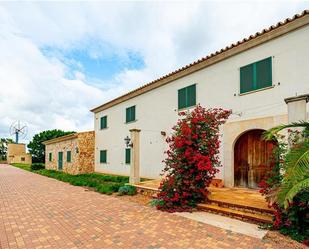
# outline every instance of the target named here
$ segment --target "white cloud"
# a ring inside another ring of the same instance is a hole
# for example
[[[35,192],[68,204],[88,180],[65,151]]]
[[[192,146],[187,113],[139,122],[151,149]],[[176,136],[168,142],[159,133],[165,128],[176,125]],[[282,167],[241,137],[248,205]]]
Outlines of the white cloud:
[[[68,130],[88,130],[93,128],[93,120],[89,109],[123,93],[154,79],[179,67],[242,38],[271,25],[308,7],[308,3],[275,1],[271,2],[198,2],[194,1],[181,3],[177,2],[80,2],[0,3],[0,12],[0,137],[8,136],[9,124],[18,119],[28,123],[29,127],[29,137],[42,130],[56,128]],[[71,70],[63,61],[46,55],[40,49],[44,47],[51,47],[63,50],[69,50],[75,48],[84,48],[89,40],[95,43],[88,51],[92,58],[106,56],[100,49],[100,42],[111,45],[112,52],[120,55],[125,58],[127,50],[136,51],[144,58],[145,67],[138,70],[124,68],[122,72],[105,82],[87,82],[86,72],[75,70],[69,80],[66,75]]]

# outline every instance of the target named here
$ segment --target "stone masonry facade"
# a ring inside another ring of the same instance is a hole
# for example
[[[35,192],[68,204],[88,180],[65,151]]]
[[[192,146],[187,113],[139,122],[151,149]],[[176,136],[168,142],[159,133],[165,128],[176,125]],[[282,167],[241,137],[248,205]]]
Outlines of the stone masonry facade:
[[[32,162],[32,158],[31,154],[27,153],[26,152],[26,148],[25,144],[23,144],[17,143],[19,144],[13,143],[9,143],[8,145],[7,156],[7,160],[8,164],[16,163],[31,164]]]
[[[46,169],[55,170],[59,170],[59,152],[63,152],[62,171],[73,175],[94,172],[94,137],[95,135],[94,131],[77,133],[69,135],[64,136],[50,140],[44,142],[45,146],[45,165]],[[71,160],[69,163],[67,156],[67,151],[71,151]],[[51,152],[51,158],[49,157]]]

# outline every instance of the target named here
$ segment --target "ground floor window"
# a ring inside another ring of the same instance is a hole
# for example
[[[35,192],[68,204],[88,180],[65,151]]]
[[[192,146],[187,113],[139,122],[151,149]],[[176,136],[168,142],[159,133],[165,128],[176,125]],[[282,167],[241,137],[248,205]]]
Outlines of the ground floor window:
[[[71,162],[71,151],[67,151],[67,162]]]
[[[100,163],[106,163],[107,161],[107,150],[100,150]]]
[[[49,162],[53,161],[52,160],[52,153],[50,151],[49,156]]]
[[[125,151],[125,162],[126,164],[130,164],[131,162],[131,149],[130,148],[126,148]]]

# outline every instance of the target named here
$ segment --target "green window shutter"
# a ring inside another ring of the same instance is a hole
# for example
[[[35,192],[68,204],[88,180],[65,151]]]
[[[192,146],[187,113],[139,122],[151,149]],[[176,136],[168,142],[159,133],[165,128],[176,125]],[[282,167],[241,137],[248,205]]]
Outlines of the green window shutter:
[[[107,150],[100,150],[100,163],[106,163],[107,161]]]
[[[178,109],[181,109],[186,107],[186,88],[185,88],[178,90]]]
[[[100,122],[100,129],[108,128],[107,127],[107,116],[103,116],[105,117],[101,117]]]
[[[254,90],[254,64],[251,64],[240,68],[240,93],[245,93]]]
[[[136,117],[136,115],[135,106],[130,107],[126,108],[126,123],[130,122],[135,121]]]
[[[130,164],[131,162],[131,149],[130,148],[126,148],[125,151],[125,162],[126,164]]]
[[[187,88],[187,105],[188,107],[196,105],[196,85],[195,84],[188,87]]]
[[[267,87],[272,86],[272,58],[270,57],[263,60],[256,62],[256,85],[257,89],[259,89]]]
[[[49,153],[49,160],[51,163],[52,159],[52,153]]]
[[[130,108],[126,108],[126,122],[129,122],[130,118]]]
[[[182,109],[188,107],[190,107],[196,105],[196,84],[189,86],[178,90],[178,109]]]
[[[132,106],[134,107],[130,107],[132,108],[131,113],[131,117],[132,121],[135,121],[136,120],[135,113],[136,115],[135,110],[135,106]]]
[[[67,151],[67,162],[71,162],[71,151]]]

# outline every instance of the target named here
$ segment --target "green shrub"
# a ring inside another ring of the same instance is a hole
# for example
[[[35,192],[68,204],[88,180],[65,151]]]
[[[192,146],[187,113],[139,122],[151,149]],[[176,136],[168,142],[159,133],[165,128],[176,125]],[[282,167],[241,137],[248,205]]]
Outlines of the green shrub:
[[[76,175],[71,175],[62,171],[50,170],[38,166],[38,162],[31,165],[24,164],[16,164],[12,165],[29,171],[32,170],[36,173],[44,176],[56,179],[61,181],[70,183],[71,185],[78,186],[85,186],[93,188],[97,191],[101,193],[107,194],[111,194],[118,191],[120,187],[124,186],[124,184],[128,182],[129,178],[124,176],[104,175],[106,174],[95,173]]]
[[[121,186],[118,191],[118,195],[131,195],[131,196],[136,194],[137,192],[136,187],[129,185],[124,185],[126,186]]]
[[[38,170],[45,169],[45,167],[44,163],[32,163],[30,167],[31,170]]]

